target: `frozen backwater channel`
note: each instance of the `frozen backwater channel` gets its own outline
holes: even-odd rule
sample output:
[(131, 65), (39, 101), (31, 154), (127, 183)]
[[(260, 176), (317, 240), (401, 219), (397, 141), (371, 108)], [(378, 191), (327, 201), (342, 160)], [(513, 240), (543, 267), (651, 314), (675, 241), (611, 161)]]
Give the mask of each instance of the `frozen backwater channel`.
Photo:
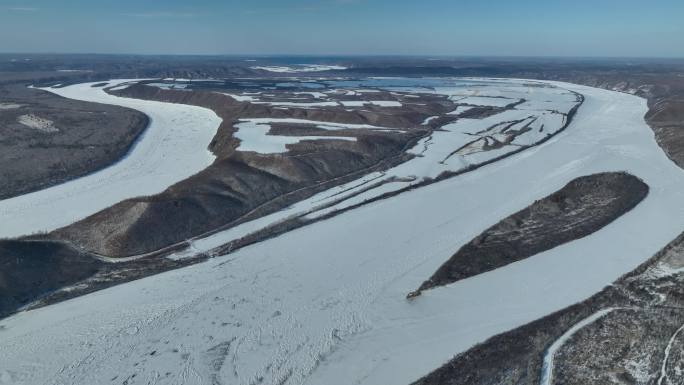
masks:
[[(73, 85), (61, 88), (47, 88), (46, 90), (71, 99), (115, 105), (139, 110), (150, 118), (150, 123), (127, 156), (106, 168), (83, 177), (32, 193), (0, 201), (0, 237), (15, 237), (45, 231), (50, 231), (77, 221), (128, 198), (160, 193), (170, 186), (202, 170), (212, 163), (215, 157), (207, 148), (222, 120), (212, 111), (199, 107), (119, 97), (108, 94), (100, 87), (91, 87), (98, 82)], [(115, 85), (126, 81), (110, 81), (109, 85)]]
[[(472, 172), (351, 211), (198, 265), (143, 279), (0, 321), (0, 383), (17, 384), (280, 384), (407, 384), (441, 365), (452, 356), (493, 335), (528, 322), (586, 298), (651, 256), (684, 229), (683, 172), (666, 158), (643, 119), (647, 102), (631, 95), (566, 84), (558, 85), (583, 94), (587, 99), (568, 129), (544, 144)], [(404, 298), (464, 243), (502, 218), (555, 191), (575, 177), (597, 172), (625, 170), (641, 178), (652, 188), (648, 197), (635, 209), (594, 234), (505, 267), (428, 292), (410, 303)]]

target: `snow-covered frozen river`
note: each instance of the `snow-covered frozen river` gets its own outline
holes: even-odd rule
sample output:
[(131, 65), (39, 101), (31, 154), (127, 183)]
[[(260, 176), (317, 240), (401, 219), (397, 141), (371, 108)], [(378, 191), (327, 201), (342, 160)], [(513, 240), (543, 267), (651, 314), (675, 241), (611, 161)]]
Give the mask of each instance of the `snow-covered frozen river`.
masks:
[[(586, 99), (570, 127), (542, 145), (471, 172), (362, 207), (198, 265), (153, 276), (40, 309), (22, 313), (0, 321), (0, 384), (258, 384), (407, 384), (443, 364), (454, 355), (487, 338), (583, 300), (650, 257), (684, 229), (684, 173), (663, 155), (643, 117), (647, 109), (645, 100), (630, 95), (569, 84), (556, 84), (584, 95)], [(562, 187), (573, 178), (601, 171), (627, 171), (643, 179), (652, 188), (647, 198), (632, 211), (593, 234), (508, 266), (427, 292), (410, 303), (404, 296), (431, 275), (454, 251), (492, 224)]]
[[(46, 90), (61, 96), (73, 99), (114, 105), (131, 108), (145, 113), (150, 119), (150, 123), (127, 156), (106, 168), (86, 176), (36, 192), (0, 201), (0, 238), (21, 236), (44, 231), (50, 231), (77, 221), (128, 198), (155, 194), (163, 191), (168, 187), (204, 169), (214, 161), (215, 156), (207, 149), (222, 120), (211, 110), (194, 106), (166, 103), (119, 97), (108, 94), (100, 87), (91, 87), (98, 82), (78, 84), (60, 88), (44, 88)], [(109, 81), (112, 86), (125, 80)]]

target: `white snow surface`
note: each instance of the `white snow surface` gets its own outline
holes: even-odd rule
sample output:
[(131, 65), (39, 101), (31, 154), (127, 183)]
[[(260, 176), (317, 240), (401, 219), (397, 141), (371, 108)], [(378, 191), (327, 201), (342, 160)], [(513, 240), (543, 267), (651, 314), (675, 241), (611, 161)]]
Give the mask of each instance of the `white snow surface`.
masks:
[[(100, 88), (90, 86), (99, 82), (67, 86), (62, 88), (45, 88), (50, 92), (72, 99), (123, 106), (141, 111), (150, 117), (150, 124), (126, 156), (105, 169), (71, 181), (32, 193), (0, 201), (0, 237), (15, 237), (43, 231), (50, 231), (77, 221), (128, 198), (159, 193), (168, 187), (202, 170), (212, 163), (215, 157), (207, 148), (222, 120), (211, 110), (193, 106), (125, 98), (107, 94)], [(115, 85), (127, 82), (127, 79), (108, 82)]]
[(240, 95), (227, 93), (218, 92), (218, 93), (229, 96), (237, 101), (242, 102), (253, 102), (259, 100), (259, 99), (251, 95), (243, 94)]
[(339, 103), (334, 101), (327, 101), (305, 102), (278, 101), (269, 101), (267, 102), (252, 102), (255, 104), (264, 104), (276, 106), (287, 107), (303, 108), (318, 107), (334, 107), (339, 106)]
[(296, 92), (293, 94), (298, 95), (309, 95), (315, 98), (324, 99), (328, 97), (328, 95), (324, 93), (318, 92)]
[(131, 84), (125, 84), (121, 85), (107, 89), (110, 91), (118, 91), (126, 89), (131, 86), (129, 85)]
[[(520, 146), (535, 144), (550, 135), (559, 131), (565, 122), (565, 117), (558, 112), (567, 113), (576, 102), (576, 96), (566, 90), (556, 87), (537, 87), (517, 86), (501, 83), (506, 89), (508, 94), (518, 96), (513, 100), (519, 100), (524, 97), (529, 102), (527, 106), (509, 110), (481, 119), (462, 119), (443, 126), (429, 137), (425, 138), (407, 152), (418, 156), (404, 163), (385, 171), (380, 179), (374, 181), (375, 185), (361, 185), (355, 188), (356, 181), (338, 187), (342, 192), (328, 198), (315, 197), (300, 203), (285, 211), (276, 214), (273, 218), (282, 219), (287, 211), (291, 216), (296, 211), (306, 211), (306, 217), (312, 219), (351, 205), (344, 198), (351, 198), (351, 202), (360, 203), (375, 198), (383, 194), (402, 189), (421, 182), (426, 179), (435, 178), (444, 172), (457, 172), (472, 165), (478, 165), (520, 149)], [(495, 139), (504, 142), (509, 133), (502, 132), (511, 124), (510, 130), (522, 129), (528, 122), (531, 129), (518, 137), (510, 144), (494, 149), (485, 150), (485, 143), (492, 145)], [(449, 87), (440, 87), (435, 92), (444, 95), (454, 95), (463, 92), (463, 86), (456, 85)], [(489, 84), (470, 91), (474, 93), (501, 94), (498, 89), (491, 90)], [(333, 204), (330, 208), (321, 207)], [(499, 83), (489, 81), (495, 85)], [(230, 241), (222, 237), (225, 242)]]
[[(631, 95), (556, 82), (587, 97), (570, 127), (542, 145), (465, 174), (362, 207), (198, 265), (153, 276), (40, 309), (20, 313), (0, 322), (0, 380), (11, 384), (106, 384), (113, 378), (133, 384), (201, 384), (206, 383), (255, 384), (405, 384), (419, 378), (480, 341), (583, 300), (643, 262), (679, 234), (684, 226), (684, 174), (662, 153), (643, 117), (647, 109), (645, 100)], [(652, 190), (636, 208), (593, 234), (501, 268), (427, 292), (412, 302), (404, 296), (432, 274), (453, 252), (494, 223), (562, 187), (573, 178), (597, 172), (625, 170), (643, 179)], [(379, 172), (355, 182), (357, 187), (383, 178)]]
[(304, 64), (300, 64), (295, 66), (255, 66), (250, 68), (254, 69), (263, 70), (271, 72), (280, 73), (286, 73), (309, 72), (319, 72), (333, 70), (343, 70), (348, 68), (344, 66), (334, 65), (324, 65)]
[(23, 105), (14, 103), (0, 103), (0, 111), (5, 110), (10, 110), (19, 108), (23, 107)]
[(336, 122), (315, 121), (311, 120), (292, 118), (250, 118), (241, 120), (248, 121), (257, 124), (301, 124), (314, 125), (319, 128), (329, 130), (357, 129), (372, 130), (394, 130), (393, 128), (389, 128), (365, 124), (340, 123)]
[(422, 125), (427, 125), (432, 121), (439, 118), (439, 116), (432, 116), (427, 118), (423, 121)]
[(504, 107), (510, 104), (514, 103), (518, 101), (518, 99), (512, 99), (501, 97), (493, 97), (471, 96), (466, 97), (457, 99), (458, 103), (477, 106), (487, 106)]
[(330, 136), (287, 136), (273, 135), (269, 134), (271, 127), (272, 120), (268, 119), (256, 118), (258, 119), (243, 119), (235, 125), (237, 129), (234, 136), (241, 141), (237, 149), (239, 151), (250, 151), (264, 154), (283, 153), (288, 152), (287, 145), (309, 140), (337, 140), (356, 141), (356, 137)]
[(340, 101), (341, 104), (346, 107), (362, 107), (368, 105), (375, 105), (381, 107), (401, 107), (403, 103), (396, 101), (389, 101), (371, 100), (366, 101)]
[(475, 107), (471, 106), (457, 106), (456, 109), (448, 113), (448, 115), (459, 115)]

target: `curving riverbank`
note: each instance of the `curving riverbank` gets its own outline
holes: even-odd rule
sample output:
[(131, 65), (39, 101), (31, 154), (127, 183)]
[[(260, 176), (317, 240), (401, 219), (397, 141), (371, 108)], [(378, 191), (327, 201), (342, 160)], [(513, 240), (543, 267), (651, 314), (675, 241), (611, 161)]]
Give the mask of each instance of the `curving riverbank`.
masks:
[[(0, 201), (0, 217), (5, 224), (0, 227), (0, 238), (16, 237), (50, 231), (72, 223), (128, 198), (159, 193), (174, 184), (204, 169), (214, 161), (214, 155), (207, 149), (222, 120), (212, 111), (200, 107), (118, 97), (107, 93), (100, 87), (92, 87), (93, 83), (83, 83), (60, 88), (46, 88), (45, 90), (70, 99), (113, 105), (135, 109), (147, 115), (151, 119), (148, 128), (139, 138), (126, 156), (107, 168), (74, 180), (39, 191)], [(111, 86), (126, 80), (110, 81)]]

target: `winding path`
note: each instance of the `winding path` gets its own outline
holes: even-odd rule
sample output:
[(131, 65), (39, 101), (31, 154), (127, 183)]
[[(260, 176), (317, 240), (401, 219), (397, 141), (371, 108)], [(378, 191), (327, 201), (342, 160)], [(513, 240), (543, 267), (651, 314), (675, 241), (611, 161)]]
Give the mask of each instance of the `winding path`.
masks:
[(667, 365), (671, 349), (677, 337), (684, 329), (684, 325), (683, 325), (675, 331), (669, 340), (664, 352), (664, 357), (662, 363), (660, 377), (658, 378), (657, 385), (662, 385), (664, 380), (667, 384), (671, 384), (670, 380), (667, 374)]
[(574, 325), (569, 329), (555, 341), (553, 342), (547, 350), (543, 360), (542, 369), (542, 377), (541, 375), (540, 385), (552, 385), (553, 381), (553, 376), (555, 355), (560, 348), (577, 332), (583, 328), (593, 323), (599, 319), (618, 309), (616, 308), (607, 308), (599, 311), (582, 320)]

